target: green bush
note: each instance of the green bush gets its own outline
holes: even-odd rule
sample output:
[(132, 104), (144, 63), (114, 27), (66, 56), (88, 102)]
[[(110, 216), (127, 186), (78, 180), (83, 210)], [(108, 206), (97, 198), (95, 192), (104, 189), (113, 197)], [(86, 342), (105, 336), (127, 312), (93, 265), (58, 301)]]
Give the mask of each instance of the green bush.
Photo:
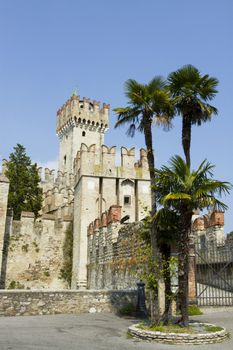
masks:
[(119, 314), (123, 316), (132, 316), (135, 311), (135, 306), (131, 303), (128, 304), (124, 306), (119, 310)]
[(189, 305), (188, 310), (188, 314), (189, 316), (202, 315), (203, 313), (197, 305)]

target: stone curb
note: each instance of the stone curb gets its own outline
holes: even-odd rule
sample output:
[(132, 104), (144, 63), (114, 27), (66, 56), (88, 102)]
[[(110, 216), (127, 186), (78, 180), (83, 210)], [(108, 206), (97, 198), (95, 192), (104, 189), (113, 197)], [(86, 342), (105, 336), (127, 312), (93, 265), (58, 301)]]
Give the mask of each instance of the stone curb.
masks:
[[(128, 328), (128, 332), (133, 336), (139, 338), (143, 340), (151, 341), (155, 341), (159, 343), (174, 344), (185, 344), (200, 345), (205, 344), (218, 343), (223, 341), (228, 338), (228, 334), (227, 330), (222, 326), (223, 330), (215, 332), (203, 333), (192, 334), (184, 333), (168, 333), (157, 331), (150, 331), (144, 330), (137, 328), (139, 324), (135, 324)], [(196, 322), (191, 325), (216, 326), (208, 323), (198, 323)]]

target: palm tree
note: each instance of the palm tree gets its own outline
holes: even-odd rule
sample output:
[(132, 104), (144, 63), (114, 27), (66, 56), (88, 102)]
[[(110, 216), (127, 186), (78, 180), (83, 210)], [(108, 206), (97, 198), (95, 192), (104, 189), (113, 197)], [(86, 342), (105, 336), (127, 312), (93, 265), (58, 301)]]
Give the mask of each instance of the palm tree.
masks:
[[(132, 79), (127, 80), (125, 83), (125, 94), (128, 100), (128, 106), (114, 109), (118, 117), (115, 128), (125, 125), (129, 125), (127, 132), (129, 136), (133, 137), (137, 129), (140, 132), (144, 133), (147, 152), (147, 156), (151, 181), (153, 181), (155, 174), (154, 172), (155, 166), (152, 135), (152, 124), (162, 125), (166, 131), (171, 127), (171, 119), (174, 114), (174, 107), (171, 99), (170, 98), (170, 93), (165, 88), (166, 82), (161, 76), (156, 76), (147, 84), (142, 84)], [(158, 252), (156, 237), (156, 224), (151, 224), (151, 237), (152, 257), (155, 259)], [(156, 212), (156, 200), (154, 190), (151, 191), (152, 199), (152, 208), (151, 213), (153, 217)], [(156, 313), (156, 307), (154, 307), (154, 312)]]
[(179, 279), (179, 297), (182, 317), (181, 321), (184, 327), (188, 325), (188, 274), (189, 266), (188, 262), (189, 252), (189, 234), (191, 229), (192, 217), (194, 211), (198, 209), (210, 208), (214, 209), (223, 210), (227, 209), (227, 206), (217, 198), (224, 194), (229, 193), (231, 188), (231, 184), (212, 179), (214, 166), (204, 160), (196, 171), (191, 171), (190, 168), (182, 158), (178, 156), (173, 156), (170, 161), (170, 166), (164, 166), (159, 170), (155, 170), (155, 183), (154, 188), (158, 202), (166, 208), (176, 211), (179, 217), (178, 259)]
[(217, 115), (218, 112), (216, 108), (208, 103), (210, 101), (214, 98), (217, 92), (216, 88), (218, 84), (218, 80), (215, 78), (208, 75), (201, 75), (198, 69), (191, 65), (186, 65), (176, 71), (171, 73), (168, 77), (168, 88), (174, 100), (177, 111), (178, 114), (182, 116), (182, 144), (187, 164), (190, 168), (190, 162), (191, 129), (192, 125), (200, 125), (205, 122), (211, 120), (212, 115)]
[(126, 133), (133, 138), (136, 130), (144, 133), (150, 174), (152, 180), (154, 177), (154, 170), (155, 166), (154, 157), (152, 137), (152, 124), (162, 125), (166, 131), (171, 127), (171, 117), (173, 117), (174, 111), (174, 107), (170, 98), (170, 94), (165, 90), (166, 82), (162, 77), (156, 76), (147, 84), (138, 83), (136, 80), (130, 79), (125, 82), (125, 94), (128, 99), (128, 106), (126, 107), (113, 109), (116, 113), (118, 117), (118, 120), (115, 125), (115, 128), (126, 124), (130, 125)]

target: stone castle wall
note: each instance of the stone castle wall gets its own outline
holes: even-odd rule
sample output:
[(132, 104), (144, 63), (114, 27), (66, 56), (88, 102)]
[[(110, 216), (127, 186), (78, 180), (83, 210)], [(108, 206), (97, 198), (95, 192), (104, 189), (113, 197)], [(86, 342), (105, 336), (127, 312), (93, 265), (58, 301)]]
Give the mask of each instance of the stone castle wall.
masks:
[(137, 236), (136, 234), (140, 229), (142, 225), (141, 223), (123, 224), (120, 223), (121, 217), (121, 206), (112, 206), (107, 212), (103, 213), (100, 219), (97, 219), (88, 226), (88, 254), (87, 275), (88, 287), (90, 289), (135, 289), (139, 278), (137, 271), (135, 252), (138, 246)]
[[(142, 227), (143, 222), (137, 222), (130, 224), (121, 224), (122, 210), (121, 206), (112, 206), (107, 212), (103, 213), (101, 217), (96, 219), (89, 224), (87, 233), (88, 239), (88, 262), (87, 266), (88, 274), (88, 289), (129, 289), (134, 288), (139, 278), (139, 268), (136, 258), (139, 245), (137, 234)], [(201, 237), (206, 237), (207, 242), (212, 242), (216, 244), (221, 243), (222, 245), (224, 218), (224, 213), (218, 212), (214, 212), (206, 216), (196, 218), (193, 223), (192, 234), (193, 239), (197, 242), (199, 247), (201, 243)], [(190, 261), (189, 284), (189, 298), (194, 300), (196, 298), (195, 261), (195, 251), (193, 245), (193, 250), (190, 246)], [(221, 249), (225, 249), (225, 245), (217, 248), (221, 255)], [(226, 240), (227, 247), (231, 244)]]
[(5, 288), (16, 288), (33, 289), (50, 288), (57, 289), (68, 288), (68, 284), (59, 278), (60, 271), (63, 263), (63, 245), (65, 238), (65, 234), (71, 222), (69, 219), (56, 219), (53, 215), (45, 214), (40, 218), (35, 220), (33, 213), (26, 212), (22, 212), (20, 221), (9, 220), (10, 227), (8, 227), (9, 235), (7, 252), (8, 250), (7, 262), (5, 268), (6, 281)]

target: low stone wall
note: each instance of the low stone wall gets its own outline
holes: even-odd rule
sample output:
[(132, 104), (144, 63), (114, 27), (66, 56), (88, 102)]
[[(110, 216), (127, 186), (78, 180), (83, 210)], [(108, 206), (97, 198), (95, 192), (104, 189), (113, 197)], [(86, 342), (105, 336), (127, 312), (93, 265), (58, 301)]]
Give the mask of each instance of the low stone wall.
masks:
[[(157, 331), (152, 331), (140, 329), (137, 325), (131, 325), (128, 330), (131, 335), (140, 339), (148, 341), (154, 341), (158, 343), (162, 343), (174, 345), (183, 345), (185, 344), (200, 345), (218, 343), (223, 341), (228, 338), (228, 334), (226, 329), (224, 327), (222, 330), (213, 332), (199, 333), (187, 334), (189, 333), (168, 333)], [(215, 326), (215, 325), (204, 323), (193, 323), (192, 326), (200, 326), (198, 325), (207, 326)]]
[(12, 316), (35, 315), (62, 314), (94, 313), (97, 312), (117, 312), (123, 307), (130, 303), (136, 304), (137, 292), (135, 291), (121, 290), (123, 291), (100, 290), (78, 291), (80, 290), (46, 291), (32, 291), (20, 290), (8, 291), (4, 290), (0, 292), (0, 316)]

